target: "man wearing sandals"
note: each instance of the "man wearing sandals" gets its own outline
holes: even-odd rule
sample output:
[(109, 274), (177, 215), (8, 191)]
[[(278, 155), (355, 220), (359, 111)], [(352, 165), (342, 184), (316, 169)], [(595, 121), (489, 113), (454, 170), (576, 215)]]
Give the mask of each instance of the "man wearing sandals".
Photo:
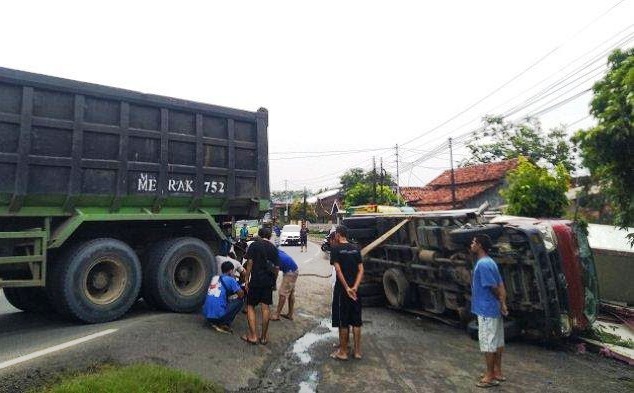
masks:
[(354, 359), (361, 359), (361, 329), (362, 323), (361, 310), (361, 302), (357, 293), (358, 288), (363, 278), (364, 270), (361, 255), (358, 247), (347, 240), (347, 228), (341, 225), (336, 228), (334, 239), (334, 245), (331, 250), (331, 263), (335, 268), (337, 280), (334, 287), (332, 309), (332, 326), (339, 329), (339, 349), (330, 355), (335, 360), (348, 360), (349, 327), (352, 326), (354, 341)]
[[(282, 250), (278, 248), (278, 252), (280, 261), (280, 269), (284, 275), (278, 292), (279, 296), (277, 308), (276, 312), (271, 317), (271, 321), (279, 321), (281, 317), (286, 319), (293, 320), (293, 316), (295, 299), (295, 285), (299, 274), (297, 265), (293, 259), (286, 253)], [(283, 308), (288, 298), (288, 314), (281, 314)]]
[(509, 315), (506, 303), (506, 291), (496, 263), (487, 255), (493, 245), (488, 235), (476, 235), (469, 248), (478, 258), (473, 271), (472, 284), (472, 313), (478, 316), (478, 333), (480, 349), (485, 354), (486, 370), (476, 386), (483, 388), (496, 386), (505, 379), (502, 374), (501, 363), (504, 344), (504, 329), (503, 316)]
[[(276, 284), (276, 279), (279, 272), (279, 261), (278, 250), (270, 241), (271, 233), (271, 229), (266, 227), (261, 227), (258, 233), (259, 238), (250, 245), (247, 250), (247, 264), (245, 270), (247, 297), (247, 311), (248, 333), (240, 338), (251, 344), (255, 344), (259, 343), (265, 346), (268, 342), (268, 330), (270, 314), (269, 306), (272, 304), (272, 295), (273, 289)], [(258, 340), (256, 325), (256, 319), (255, 308), (258, 304), (261, 308), (262, 318), (261, 335)]]

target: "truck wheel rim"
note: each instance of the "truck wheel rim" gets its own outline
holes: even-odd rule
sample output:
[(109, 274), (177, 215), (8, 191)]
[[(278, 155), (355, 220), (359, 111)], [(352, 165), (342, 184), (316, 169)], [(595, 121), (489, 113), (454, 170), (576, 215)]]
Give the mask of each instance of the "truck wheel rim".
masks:
[(203, 285), (204, 277), (204, 269), (202, 260), (194, 255), (187, 255), (178, 261), (174, 268), (173, 278), (174, 286), (181, 296), (191, 296), (197, 294), (200, 289)]
[(84, 281), (83, 290), (85, 295), (93, 304), (104, 305), (112, 303), (121, 298), (127, 282), (126, 271), (121, 261), (108, 257), (102, 257), (92, 262), (87, 271), (86, 277)]

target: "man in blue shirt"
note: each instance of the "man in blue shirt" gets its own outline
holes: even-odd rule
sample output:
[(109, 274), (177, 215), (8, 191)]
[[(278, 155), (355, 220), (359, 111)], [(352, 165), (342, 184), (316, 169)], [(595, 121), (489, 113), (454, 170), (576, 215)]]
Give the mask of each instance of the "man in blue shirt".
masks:
[(248, 239), (249, 232), (246, 223), (244, 223), (242, 228), (240, 230), (240, 234), (239, 232), (240, 238), (240, 240), (245, 241)]
[(233, 276), (234, 267), (233, 263), (229, 261), (225, 261), (221, 266), (222, 274), (213, 277), (209, 287), (206, 299), (203, 308), (203, 314), (215, 330), (225, 333), (232, 333), (230, 326), (243, 305), (244, 292)]
[[(271, 316), (271, 321), (280, 321), (280, 316), (293, 321), (293, 315), (295, 298), (294, 293), (295, 286), (298, 276), (298, 267), (294, 260), (286, 253), (280, 249), (278, 249), (280, 264), (280, 269), (283, 273), (282, 283), (279, 289), (279, 296), (277, 309), (276, 313)], [(286, 301), (288, 298), (288, 314), (281, 314), (283, 308)]]
[(469, 248), (478, 258), (473, 271), (472, 288), (471, 311), (477, 315), (480, 350), (485, 353), (485, 358), (487, 370), (479, 381), (476, 386), (484, 388), (495, 386), (506, 379), (502, 376), (501, 361), (504, 344), (504, 326), (502, 316), (509, 315), (506, 303), (506, 291), (496, 263), (488, 255), (493, 243), (488, 235), (476, 235)]

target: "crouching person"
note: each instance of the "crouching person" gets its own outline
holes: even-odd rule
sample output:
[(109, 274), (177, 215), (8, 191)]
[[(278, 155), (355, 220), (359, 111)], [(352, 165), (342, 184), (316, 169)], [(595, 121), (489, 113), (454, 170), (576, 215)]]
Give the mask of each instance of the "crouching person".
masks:
[(213, 277), (211, 281), (203, 308), (203, 314), (207, 320), (215, 330), (224, 333), (232, 333), (230, 326), (243, 305), (244, 292), (234, 277), (234, 264), (229, 261), (224, 261), (221, 266), (222, 274)]

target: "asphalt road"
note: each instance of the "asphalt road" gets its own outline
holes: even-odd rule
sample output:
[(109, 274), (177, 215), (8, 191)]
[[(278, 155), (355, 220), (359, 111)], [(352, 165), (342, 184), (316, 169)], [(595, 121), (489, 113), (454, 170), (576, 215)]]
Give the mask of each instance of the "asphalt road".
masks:
[[(160, 313), (147, 310), (140, 301), (122, 320), (100, 325), (75, 325), (53, 317), (31, 316), (3, 307), (0, 317), (0, 362), (94, 333), (117, 329), (114, 333), (24, 363), (0, 369), (0, 392), (15, 392), (39, 386), (64, 372), (86, 369), (103, 362), (118, 363), (151, 362), (189, 371), (220, 384), (230, 391), (253, 392), (353, 392), (366, 391), (403, 392), (478, 391), (474, 384), (483, 368), (483, 360), (476, 343), (469, 338), (463, 330), (450, 327), (438, 322), (383, 308), (364, 308), (363, 313), (363, 360), (335, 361), (328, 356), (337, 340), (335, 331), (329, 327), (331, 285), (328, 276), (331, 268), (315, 244), (310, 244), (308, 253), (299, 253), (299, 247), (284, 247), (300, 266), (300, 277), (297, 284), (297, 311), (295, 321), (271, 322), (268, 345), (247, 345), (238, 337), (247, 330), (244, 315), (238, 315), (233, 326), (235, 333), (231, 335), (218, 333), (203, 326), (200, 315)], [(501, 392), (634, 392), (634, 368), (590, 352), (578, 353), (575, 347), (566, 343), (553, 348), (520, 340), (506, 343), (504, 365), (508, 381), (493, 390)]]
[[(22, 312), (9, 305), (3, 295), (0, 301), (0, 392), (14, 392), (28, 389), (67, 371), (87, 368), (103, 362), (127, 363), (138, 362), (154, 362), (196, 372), (206, 378), (217, 381), (230, 389), (246, 388), (257, 383), (261, 370), (277, 352), (283, 351), (295, 340), (314, 325), (316, 318), (310, 312), (321, 307), (322, 290), (315, 290), (313, 285), (302, 286), (298, 284), (297, 317), (294, 321), (275, 322), (271, 324), (269, 345), (253, 347), (243, 345), (238, 336), (246, 330), (245, 316), (239, 315), (234, 324), (235, 335), (223, 335), (202, 326), (202, 316), (194, 314), (177, 314), (158, 312), (147, 309), (142, 301), (136, 303), (131, 311), (118, 321), (95, 325), (82, 325), (67, 321), (55, 315), (36, 315)], [(316, 244), (310, 243), (306, 253), (300, 253), (299, 247), (283, 247), (296, 261), (302, 274), (330, 275), (330, 267)], [(113, 333), (18, 364), (6, 366), (7, 362), (96, 334), (111, 331)], [(243, 353), (234, 359), (237, 363), (225, 362), (210, 369), (209, 364), (220, 353)], [(306, 277), (306, 281), (314, 281), (326, 289), (330, 286), (328, 278)], [(234, 371), (236, 367), (244, 367), (245, 362), (254, 366), (236, 376)]]

